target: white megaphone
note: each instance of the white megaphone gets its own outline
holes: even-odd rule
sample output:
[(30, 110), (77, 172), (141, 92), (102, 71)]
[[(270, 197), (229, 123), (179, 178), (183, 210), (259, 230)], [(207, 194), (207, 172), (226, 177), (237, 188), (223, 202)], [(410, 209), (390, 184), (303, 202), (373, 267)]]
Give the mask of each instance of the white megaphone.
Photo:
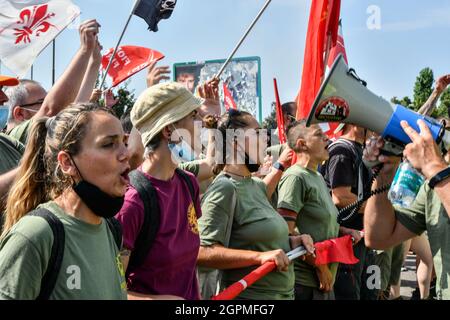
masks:
[(403, 130), (400, 124), (401, 120), (406, 120), (412, 128), (419, 132), (418, 119), (425, 120), (435, 140), (438, 144), (442, 142), (446, 151), (450, 148), (450, 135), (445, 129), (445, 125), (431, 118), (419, 114), (401, 105), (395, 105), (376, 95), (366, 88), (366, 83), (358, 77), (353, 69), (349, 69), (341, 54), (334, 63), (315, 100), (307, 120), (307, 125), (328, 122), (336, 122), (352, 124), (379, 133), (388, 143), (384, 149), (392, 154), (401, 154), (405, 145), (412, 142)]

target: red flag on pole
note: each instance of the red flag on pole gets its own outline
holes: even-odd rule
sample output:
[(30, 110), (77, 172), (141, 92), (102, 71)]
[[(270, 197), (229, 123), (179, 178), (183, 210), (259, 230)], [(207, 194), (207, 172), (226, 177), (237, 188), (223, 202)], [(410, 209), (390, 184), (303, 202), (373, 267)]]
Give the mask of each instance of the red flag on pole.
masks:
[[(346, 63), (348, 64), (344, 41), (341, 21), (339, 21), (339, 30), (337, 40), (335, 45), (331, 48), (328, 60), (327, 67), (331, 68), (338, 56), (342, 54)], [(321, 125), (325, 134), (331, 139), (336, 139), (340, 137), (342, 133), (334, 133), (340, 124), (338, 123), (325, 123)]]
[(321, 242), (314, 245), (316, 250), (315, 252), (316, 256), (316, 260), (315, 261), (316, 265), (322, 265), (337, 262), (347, 264), (356, 264), (359, 260), (354, 256), (353, 247), (353, 241), (352, 236), (348, 235), (336, 239), (332, 239)]
[[(112, 86), (114, 87), (138, 72), (149, 66), (153, 61), (157, 61), (163, 59), (164, 55), (158, 51), (142, 47), (134, 46), (120, 46), (117, 51), (107, 74), (112, 78), (113, 83)], [(103, 69), (106, 69), (114, 49), (110, 49), (102, 58), (102, 65)]]
[(227, 112), (230, 109), (237, 109), (237, 106), (233, 98), (231, 93), (228, 88), (225, 82), (223, 82), (224, 103), (224, 105)]
[(305, 50), (302, 78), (301, 88), (296, 100), (298, 108), (297, 113), (297, 119), (303, 119), (307, 117), (321, 84), (325, 70), (325, 64), (324, 60), (327, 56), (330, 48), (336, 44), (337, 38), (341, 0), (312, 0)]
[[(353, 247), (353, 241), (351, 236), (348, 235), (340, 238), (328, 240), (314, 244), (316, 259), (315, 261), (316, 265), (320, 265), (338, 262), (348, 264), (356, 264), (359, 260), (354, 256)], [(260, 266), (240, 280), (231, 285), (216, 296), (212, 297), (212, 300), (231, 300), (235, 298), (243, 291), (260, 279), (272, 271), (276, 269), (276, 265), (274, 261), (269, 261)]]
[(274, 77), (274, 88), (275, 92), (276, 108), (276, 119), (277, 123), (278, 133), (280, 144), (285, 144), (287, 140), (286, 139), (286, 134), (283, 114), (280, 100), (279, 95), (277, 83), (277, 81)]
[(345, 61), (348, 65), (348, 61), (346, 53), (344, 38), (343, 39), (342, 23), (340, 20), (339, 22), (338, 36), (337, 39), (336, 44), (331, 48), (330, 52), (327, 66), (329, 67), (327, 68), (331, 68), (333, 64), (339, 55), (340, 54), (342, 54)]

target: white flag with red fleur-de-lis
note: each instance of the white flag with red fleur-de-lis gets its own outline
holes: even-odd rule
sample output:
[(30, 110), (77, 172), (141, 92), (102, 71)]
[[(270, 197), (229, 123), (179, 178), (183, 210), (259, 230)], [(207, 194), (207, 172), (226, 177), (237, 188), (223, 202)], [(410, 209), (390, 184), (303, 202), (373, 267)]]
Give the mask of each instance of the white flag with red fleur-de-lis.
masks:
[(31, 67), (37, 57), (54, 38), (68, 26), (80, 15), (80, 9), (69, 0), (0, 0), (0, 59), (2, 63), (19, 77), (23, 77)]

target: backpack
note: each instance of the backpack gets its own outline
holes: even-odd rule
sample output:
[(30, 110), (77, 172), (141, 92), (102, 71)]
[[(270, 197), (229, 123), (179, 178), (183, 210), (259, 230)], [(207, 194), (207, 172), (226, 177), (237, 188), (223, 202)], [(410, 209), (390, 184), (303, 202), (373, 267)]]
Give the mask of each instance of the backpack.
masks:
[[(156, 238), (160, 225), (160, 208), (158, 203), (157, 192), (155, 188), (146, 176), (140, 170), (134, 170), (129, 175), (130, 183), (137, 191), (144, 205), (144, 219), (138, 235), (136, 239), (134, 249), (131, 253), (127, 270), (133, 269), (143, 264)], [(196, 206), (194, 187), (190, 178), (183, 170), (177, 168), (175, 172), (187, 185), (195, 210)]]
[(362, 199), (364, 195), (363, 178), (364, 163), (362, 160), (363, 156), (355, 147), (350, 141), (343, 139), (339, 139), (334, 142), (328, 147), (328, 151), (331, 153), (332, 150), (336, 147), (340, 145), (342, 146), (345, 145), (352, 151), (355, 161), (353, 167), (355, 172), (357, 172), (358, 176), (357, 192), (358, 200)]
[[(54, 238), (50, 256), (48, 263), (47, 268), (41, 281), (41, 285), (40, 292), (36, 300), (48, 300), (54, 289), (61, 267), (64, 254), (65, 240), (65, 232), (63, 224), (58, 217), (48, 210), (40, 208), (33, 211), (28, 214), (30, 216), (36, 216), (44, 218), (51, 228)], [(122, 245), (122, 230), (120, 222), (114, 218), (108, 218), (110, 219), (105, 219), (110, 230), (113, 236), (118, 249), (120, 250)]]

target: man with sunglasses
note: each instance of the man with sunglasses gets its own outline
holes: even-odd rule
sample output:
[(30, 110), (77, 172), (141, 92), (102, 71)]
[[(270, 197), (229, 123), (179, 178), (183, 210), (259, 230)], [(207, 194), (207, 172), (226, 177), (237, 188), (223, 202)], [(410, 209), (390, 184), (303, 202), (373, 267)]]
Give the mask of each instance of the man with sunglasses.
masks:
[(14, 134), (11, 132), (22, 123), (30, 119), (37, 114), (41, 107), (47, 94), (44, 88), (36, 81), (25, 79), (21, 79), (18, 86), (9, 88), (6, 92), (9, 99), (9, 110), (8, 121), (6, 131), (9, 134), (24, 143), (24, 132), (28, 130), (28, 126), (21, 126), (19, 130), (15, 130)]

